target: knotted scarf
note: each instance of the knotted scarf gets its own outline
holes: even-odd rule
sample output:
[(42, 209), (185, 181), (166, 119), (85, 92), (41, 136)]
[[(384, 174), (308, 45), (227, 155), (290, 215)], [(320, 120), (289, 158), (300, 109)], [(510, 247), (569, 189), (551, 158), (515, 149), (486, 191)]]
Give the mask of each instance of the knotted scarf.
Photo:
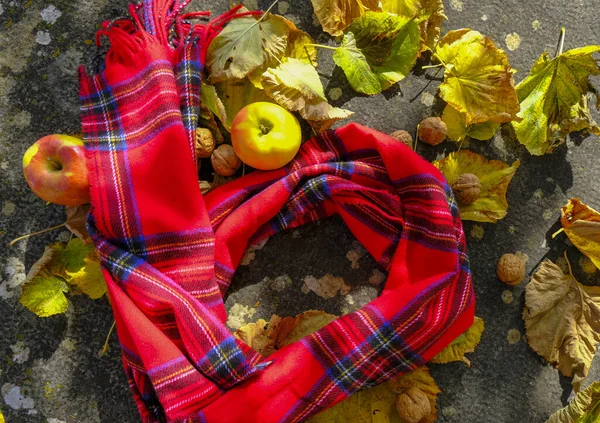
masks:
[[(207, 24), (192, 24), (189, 20), (205, 13), (182, 14), (187, 1), (146, 0), (130, 7), (131, 18), (105, 24), (98, 37), (107, 36), (111, 43), (104, 70), (92, 77), (80, 68), (80, 91), (82, 118), (90, 176), (92, 207), (88, 227), (100, 256), (120, 340), (125, 371), (143, 422), (179, 422), (240, 423), (299, 422), (364, 388), (373, 386), (425, 363), (473, 323), (474, 299), (463, 231), (451, 189), (437, 170), (398, 141), (354, 123), (308, 140), (290, 165), (275, 171), (253, 172), (202, 196), (198, 187), (194, 142), (201, 76), (208, 44), (228, 19), (236, 18), (237, 8)], [(343, 316), (313, 334), (264, 358), (228, 331), (223, 297), (247, 246), (285, 229), (293, 228), (337, 213), (389, 276), (381, 295), (358, 311)]]

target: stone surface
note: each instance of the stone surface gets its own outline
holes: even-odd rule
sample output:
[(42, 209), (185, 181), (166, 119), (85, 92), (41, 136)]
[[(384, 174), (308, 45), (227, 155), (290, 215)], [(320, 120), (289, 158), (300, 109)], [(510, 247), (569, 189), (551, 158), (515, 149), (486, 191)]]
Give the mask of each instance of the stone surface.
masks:
[[(75, 422), (98, 423), (139, 421), (121, 366), (117, 336), (111, 336), (109, 354), (97, 356), (113, 320), (108, 302), (75, 297), (66, 315), (40, 320), (18, 304), (19, 288), (27, 270), (41, 255), (45, 245), (65, 237), (64, 231), (49, 232), (8, 247), (8, 241), (20, 235), (64, 222), (63, 208), (46, 204), (30, 192), (21, 175), (21, 156), (28, 146), (41, 136), (52, 133), (79, 133), (76, 68), (80, 63), (97, 64), (100, 56), (92, 41), (99, 22), (122, 15), (128, 3), (124, 0), (40, 0), (18, 1), (0, 0), (0, 235), (0, 353), (0, 408), (9, 423)], [(505, 423), (521, 421), (541, 423), (572, 395), (570, 383), (527, 346), (522, 318), (524, 284), (508, 288), (496, 279), (494, 266), (503, 253), (521, 251), (529, 257), (526, 270), (529, 274), (544, 257), (558, 258), (565, 249), (576, 264), (580, 254), (561, 237), (550, 239), (558, 227), (559, 208), (572, 196), (580, 196), (586, 202), (600, 209), (599, 165), (600, 145), (595, 137), (577, 137), (551, 155), (534, 158), (515, 142), (505, 128), (490, 142), (471, 142), (470, 149), (509, 162), (519, 158), (522, 163), (507, 193), (510, 206), (507, 217), (494, 225), (466, 223), (475, 287), (477, 294), (477, 313), (487, 324), (479, 349), (469, 356), (471, 369), (460, 363), (431, 366), (431, 372), (444, 392), (438, 398), (439, 422), (478, 422)], [(338, 217), (325, 221), (272, 237), (238, 272), (226, 303), (234, 324), (278, 314), (285, 316), (316, 308), (339, 315), (357, 309), (377, 295), (380, 285), (368, 283), (377, 265), (367, 254), (352, 262), (347, 256), (355, 240)], [(507, 48), (511, 64), (519, 71), (514, 78), (520, 82), (543, 49), (554, 51), (561, 25), (567, 27), (566, 49), (600, 41), (600, 28), (597, 24), (597, 5), (592, 1), (453, 0), (446, 3), (448, 19), (443, 31), (469, 26), (489, 35), (498, 45)], [(341, 70), (335, 67), (329, 51), (320, 51), (319, 63), (325, 89), (334, 104), (354, 111), (353, 120), (388, 133), (401, 128), (413, 133), (422, 118), (441, 114), (441, 101), (435, 96), (440, 78), (430, 81), (418, 71), (380, 96), (366, 97), (352, 92)], [(334, 44), (315, 24), (309, 0), (279, 3), (279, 10), (322, 43)], [(327, 274), (343, 278), (351, 292), (326, 299), (301, 291), (306, 275), (320, 279)], [(457, 147), (448, 141), (435, 148), (420, 145), (417, 151), (431, 160)], [(195, 0), (191, 7), (222, 12), (229, 2), (213, 0)], [(600, 358), (596, 358), (589, 382), (600, 379)], [(597, 284), (600, 276), (587, 276), (576, 267), (580, 280)], [(266, 9), (268, 2), (260, 0), (247, 3)]]

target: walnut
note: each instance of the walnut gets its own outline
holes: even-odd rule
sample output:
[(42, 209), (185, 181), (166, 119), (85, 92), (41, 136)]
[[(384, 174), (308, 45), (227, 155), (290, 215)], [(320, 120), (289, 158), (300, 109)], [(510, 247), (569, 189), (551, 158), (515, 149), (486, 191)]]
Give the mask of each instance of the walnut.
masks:
[(408, 132), (404, 130), (397, 130), (390, 134), (391, 137), (401, 142), (407, 146), (411, 149), (413, 149), (413, 141), (412, 137), (409, 132)]
[(242, 163), (235, 153), (233, 147), (227, 144), (223, 144), (213, 151), (212, 155), (210, 156), (212, 165), (216, 173), (222, 176), (231, 176), (241, 167)]
[(477, 176), (471, 173), (464, 173), (458, 178), (452, 186), (452, 189), (459, 203), (465, 204), (466, 205), (474, 203), (480, 196), (482, 186)]
[(197, 128), (196, 132), (195, 143), (195, 150), (197, 158), (206, 158), (210, 157), (215, 148), (215, 141), (213, 136), (210, 130), (206, 128)]
[(522, 282), (525, 276), (525, 261), (518, 256), (513, 254), (504, 254), (499, 261), (497, 265), (497, 277), (503, 282), (509, 285), (516, 285)]
[(396, 397), (396, 408), (400, 417), (407, 423), (417, 423), (431, 414), (431, 404), (424, 392), (420, 388), (412, 387)]
[(447, 127), (440, 117), (430, 117), (425, 119), (419, 124), (418, 133), (418, 139), (430, 145), (434, 146), (439, 144), (445, 140), (447, 133)]

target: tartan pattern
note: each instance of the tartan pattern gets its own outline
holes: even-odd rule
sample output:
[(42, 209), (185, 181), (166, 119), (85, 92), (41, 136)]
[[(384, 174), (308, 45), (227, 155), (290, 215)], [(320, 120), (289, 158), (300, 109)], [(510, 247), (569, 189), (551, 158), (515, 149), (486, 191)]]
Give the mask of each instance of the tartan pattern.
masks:
[[(252, 173), (202, 196), (198, 188), (193, 144), (204, 53), (216, 27), (180, 26), (190, 31), (172, 47), (165, 22), (174, 22), (187, 0), (145, 0), (133, 9), (135, 26), (130, 21), (116, 22), (127, 31), (105, 30), (113, 45), (103, 72), (92, 77), (80, 70), (81, 115), (90, 172), (92, 208), (87, 225), (101, 259), (122, 348), (123, 365), (143, 422), (299, 422), (359, 391), (423, 364), (472, 323), (474, 299), (464, 237), (456, 203), (449, 188), (438, 171), (395, 140), (354, 123), (306, 141), (295, 159), (282, 170)], [(389, 276), (381, 296), (360, 310), (340, 318), (311, 335), (264, 358), (233, 336), (227, 327), (223, 297), (247, 246), (278, 232), (322, 219), (338, 213)], [(427, 257), (427, 266), (416, 265)]]

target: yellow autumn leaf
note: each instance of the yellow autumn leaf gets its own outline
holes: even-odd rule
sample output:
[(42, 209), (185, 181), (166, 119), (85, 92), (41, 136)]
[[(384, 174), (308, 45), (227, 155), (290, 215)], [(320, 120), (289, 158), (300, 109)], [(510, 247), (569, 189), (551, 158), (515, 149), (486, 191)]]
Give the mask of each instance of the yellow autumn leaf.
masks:
[(322, 26), (324, 31), (334, 36), (342, 35), (344, 29), (351, 24), (352, 21), (361, 16), (367, 11), (379, 11), (379, 0), (311, 0), (314, 10), (316, 16)]
[(576, 396), (571, 400), (567, 406), (553, 413), (545, 423), (596, 423), (600, 421), (600, 382), (594, 382), (589, 387), (582, 391), (578, 392)]
[(472, 173), (478, 177), (482, 186), (480, 196), (474, 203), (467, 205), (459, 203), (460, 219), (494, 223), (506, 215), (508, 207), (506, 199), (506, 191), (511, 180), (520, 164), (518, 160), (510, 166), (503, 162), (495, 160), (489, 160), (478, 154), (465, 150), (454, 152), (442, 159), (433, 163), (444, 175), (451, 187), (462, 173)]
[(582, 381), (586, 378), (600, 338), (600, 286), (583, 286), (573, 277), (572, 273), (565, 274), (557, 264), (546, 259), (535, 273), (526, 288), (525, 303), (523, 314), (528, 342), (532, 349), (551, 363), (555, 363), (564, 375), (573, 378), (573, 387), (578, 391)]
[(550, 60), (549, 54), (544, 52), (533, 66), (528, 77), (518, 84), (516, 88), (521, 105), (520, 122), (512, 122), (516, 135), (520, 143), (525, 146), (532, 155), (544, 155), (557, 146), (563, 143), (570, 132), (586, 129), (600, 136), (600, 127), (592, 118), (588, 105), (587, 94), (590, 88), (588, 79), (590, 75), (600, 75), (600, 64), (594, 57), (600, 50), (600, 44), (569, 50)]
[(448, 18), (444, 15), (444, 8), (442, 0), (382, 0), (381, 6), (383, 11), (408, 17), (416, 17), (419, 24), (421, 41), (421, 45), (419, 51), (419, 56), (423, 51), (432, 50), (439, 39), (440, 32), (442, 21)]
[(449, 105), (446, 105), (442, 115), (442, 119), (447, 127), (447, 137), (452, 140), (460, 142), (468, 137), (479, 140), (488, 140), (492, 138), (500, 126), (500, 123), (491, 121), (469, 125), (466, 124), (466, 115), (458, 111)]
[(491, 39), (474, 30), (465, 29), (451, 31), (441, 39), (434, 53), (434, 57), (442, 64), (445, 70), (443, 82), (440, 86), (440, 96), (449, 104), (457, 110), (465, 114), (467, 125), (491, 121), (500, 123), (511, 121), (519, 111), (519, 104), (514, 86), (513, 77), (514, 72), (509, 63), (506, 53), (496, 47)]
[(3, 415), (1, 409), (0, 411), (0, 423), (5, 423), (5, 419)]
[(470, 367), (470, 361), (465, 356), (466, 353), (474, 352), (475, 348), (479, 343), (484, 329), (484, 320), (476, 316), (473, 325), (465, 332), (458, 337), (450, 344), (433, 358), (430, 362), (442, 364), (457, 361), (461, 361)]
[(309, 121), (328, 121), (333, 122), (348, 117), (354, 113), (347, 110), (331, 106), (326, 99), (321, 81), (315, 68), (309, 63), (294, 58), (290, 58), (275, 68), (270, 68), (262, 75), (262, 81), (266, 94), (289, 111), (297, 111), (305, 119)]
[(600, 213), (583, 203), (577, 198), (572, 198), (566, 205), (561, 208), (561, 221), (563, 228), (569, 239), (582, 253), (589, 257), (596, 267), (600, 270)]

